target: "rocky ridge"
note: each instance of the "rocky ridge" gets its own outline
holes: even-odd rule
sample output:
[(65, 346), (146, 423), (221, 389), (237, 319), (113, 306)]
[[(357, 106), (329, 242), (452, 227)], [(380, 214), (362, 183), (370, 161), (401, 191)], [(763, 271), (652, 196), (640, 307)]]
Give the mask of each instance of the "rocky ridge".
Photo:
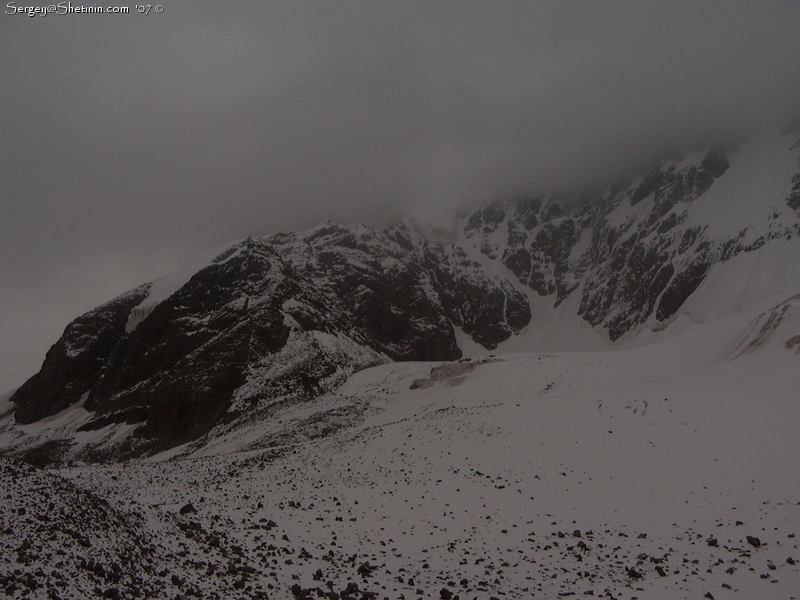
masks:
[(631, 340), (644, 328), (655, 331), (666, 328), (714, 265), (756, 250), (773, 240), (789, 240), (799, 234), (800, 147), (795, 136), (782, 136), (777, 145), (788, 167), (778, 180), (775, 195), (762, 198), (743, 197), (738, 203), (758, 207), (750, 216), (729, 219), (728, 231), (715, 231), (712, 222), (720, 212), (743, 169), (717, 149), (672, 161), (630, 183), (580, 198), (532, 197), (489, 204), (462, 219), (450, 240), (426, 235), (409, 220), (383, 230), (367, 226), (326, 223), (305, 232), (277, 234), (235, 243), (157, 302), (149, 299), (152, 287), (144, 285), (78, 318), (49, 352), (41, 370), (12, 396), (17, 424), (31, 424), (71, 406), (82, 406), (79, 432), (108, 432), (102, 442), (73, 446), (73, 439), (49, 440), (52, 460), (75, 458), (94, 461), (150, 454), (270, 417), (282, 405), (312, 400), (334, 390), (355, 371), (387, 361), (455, 360), (463, 356), (459, 335), (491, 351), (525, 329), (531, 321), (535, 297), (554, 307), (571, 300), (576, 316), (611, 342)]

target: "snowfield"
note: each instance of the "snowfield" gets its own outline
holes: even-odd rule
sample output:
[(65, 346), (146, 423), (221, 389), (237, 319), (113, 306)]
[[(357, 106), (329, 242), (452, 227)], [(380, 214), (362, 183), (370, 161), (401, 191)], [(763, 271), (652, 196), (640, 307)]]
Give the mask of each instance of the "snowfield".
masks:
[[(295, 598), (554, 598), (570, 596), (675, 600), (679, 598), (793, 599), (800, 594), (797, 533), (800, 528), (799, 423), (800, 356), (792, 339), (800, 333), (800, 300), (792, 298), (754, 319), (738, 314), (668, 336), (646, 346), (614, 351), (487, 355), (451, 363), (390, 363), (361, 371), (320, 401), (282, 408), (270, 421), (145, 459), (107, 465), (76, 465), (44, 472), (4, 462), (0, 524), (0, 579), (8, 597), (142, 597)], [(90, 497), (101, 506), (115, 527), (98, 529), (71, 506)], [(74, 419), (75, 407), (56, 418)]]

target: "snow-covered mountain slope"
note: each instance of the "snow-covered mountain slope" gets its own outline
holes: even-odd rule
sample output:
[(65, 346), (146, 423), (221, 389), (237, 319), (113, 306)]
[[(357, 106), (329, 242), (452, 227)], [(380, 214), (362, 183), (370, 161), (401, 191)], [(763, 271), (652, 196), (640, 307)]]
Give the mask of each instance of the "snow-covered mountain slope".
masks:
[[(797, 297), (750, 321), (736, 314), (634, 349), (595, 352), (504, 354), (451, 362), (392, 362), (364, 369), (315, 402), (284, 404), (268, 420), (214, 433), (206, 444), (190, 443), (148, 458), (107, 465), (72, 464), (51, 472), (73, 482), (67, 491), (41, 499), (30, 493), (32, 475), (3, 479), (8, 500), (0, 504), (0, 540), (9, 550), (0, 572), (19, 588), (8, 596), (20, 598), (32, 579), (38, 586), (29, 597), (46, 598), (50, 586), (67, 598), (94, 586), (102, 591), (114, 587), (95, 571), (83, 568), (78, 554), (108, 570), (112, 558), (90, 554), (103, 537), (59, 507), (88, 490), (109, 501), (109, 515), (131, 525), (152, 549), (141, 569), (143, 584), (167, 597), (199, 595), (203, 597), (338, 598), (554, 598), (572, 595), (671, 600), (708, 597), (790, 599), (800, 590), (800, 555), (796, 534), (800, 528), (800, 478), (797, 471), (800, 373), (796, 343), (800, 330)], [(54, 518), (46, 525), (59, 536), (66, 526), (93, 541), (89, 550), (72, 543), (67, 559), (54, 552), (60, 540), (35, 543), (42, 513)], [(112, 555), (128, 537), (101, 544)], [(152, 557), (165, 560), (156, 570), (146, 568)], [(17, 556), (37, 555), (18, 564)]]
[(55, 416), (67, 407), (77, 407), (76, 430), (60, 429), (61, 443), (51, 445), (52, 459), (102, 460), (145, 455), (270, 419), (283, 405), (311, 401), (334, 390), (360, 369), (389, 361), (451, 360), (495, 350), (504, 352), (602, 349), (638, 346), (735, 313), (751, 317), (800, 291), (800, 133), (760, 138), (735, 150), (698, 152), (675, 160), (634, 181), (577, 199), (535, 197), (489, 204), (462, 219), (450, 235), (434, 235), (409, 220), (382, 231), (368, 226), (325, 223), (306, 232), (281, 234), (240, 241), (207, 254), (186, 269), (126, 294), (73, 321), (46, 357), (42, 370), (11, 396), (16, 407), (12, 454), (53, 438), (54, 428), (36, 427), (37, 436), (26, 435), (24, 427)]
[[(663, 330), (681, 314), (683, 306), (713, 270), (719, 271), (732, 258), (747, 255), (762, 257), (757, 267), (763, 281), (753, 282), (752, 294), (772, 294), (771, 300), (794, 293), (800, 288), (796, 244), (788, 244), (800, 234), (800, 222), (794, 197), (800, 193), (800, 145), (795, 134), (757, 140), (725, 155), (715, 151), (688, 155), (679, 161), (673, 161), (629, 185), (613, 187), (570, 204), (543, 198), (522, 199), (510, 205), (492, 204), (473, 214), (461, 231), (463, 245), (486, 256), (488, 264), (502, 263), (521, 284), (547, 300), (544, 307), (549, 322), (579, 317), (612, 340), (631, 339), (646, 330)], [(729, 297), (732, 282), (716, 283), (711, 294), (720, 300)], [(746, 310), (754, 306), (746, 301), (734, 310)], [(774, 240), (768, 252), (755, 252)], [(568, 310), (557, 310), (563, 301), (569, 304)]]
[(670, 162), (634, 181), (582, 199), (533, 198), (490, 204), (463, 218), (453, 233), (436, 235), (408, 220), (385, 230), (325, 223), (308, 231), (244, 240), (216, 250), (181, 272), (131, 291), (76, 319), (49, 352), (41, 370), (10, 397), (0, 398), (0, 548), (0, 585), (11, 598), (146, 597), (390, 599), (421, 598), (557, 598), (571, 595), (663, 599), (796, 598), (800, 587), (796, 533), (800, 526), (799, 439), (800, 339), (800, 148), (797, 131), (732, 150), (703, 152)]

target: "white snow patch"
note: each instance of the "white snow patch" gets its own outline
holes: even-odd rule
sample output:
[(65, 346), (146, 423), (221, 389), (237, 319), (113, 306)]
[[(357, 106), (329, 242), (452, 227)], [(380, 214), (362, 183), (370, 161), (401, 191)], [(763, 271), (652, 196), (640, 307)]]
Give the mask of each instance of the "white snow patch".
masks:
[(774, 239), (755, 251), (741, 253), (725, 262), (714, 264), (699, 287), (683, 306), (671, 328), (675, 329), (699, 322), (708, 322), (734, 313), (760, 313), (800, 291), (800, 237), (789, 239)]
[[(154, 281), (146, 298), (138, 305), (132, 309), (126, 324), (126, 332), (132, 331), (145, 319), (150, 315), (157, 305), (168, 298), (182, 287), (198, 272), (209, 265), (227, 249), (242, 241), (238, 240), (217, 247), (194, 257), (186, 266), (160, 278)], [(224, 262), (234, 257), (236, 252), (225, 258)]]
[(736, 237), (741, 231), (747, 231), (743, 241), (748, 242), (768, 232), (772, 215), (788, 212), (785, 201), (791, 188), (792, 176), (798, 172), (798, 150), (788, 151), (796, 137), (788, 136), (766, 135), (751, 140), (736, 151), (729, 153), (728, 159), (730, 166), (724, 174), (718, 178), (707, 192), (693, 202), (689, 220), (686, 225), (708, 225), (707, 234), (713, 239), (725, 239)]

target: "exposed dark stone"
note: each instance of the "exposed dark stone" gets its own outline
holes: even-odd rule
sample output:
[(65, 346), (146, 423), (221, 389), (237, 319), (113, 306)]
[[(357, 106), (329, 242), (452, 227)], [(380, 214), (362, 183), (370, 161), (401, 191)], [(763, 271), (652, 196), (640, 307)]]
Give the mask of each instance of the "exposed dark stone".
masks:
[(749, 544), (755, 548), (759, 548), (761, 546), (761, 542), (759, 538), (757, 537), (747, 535), (746, 540)]
[(637, 571), (633, 568), (627, 568), (626, 571), (629, 578), (634, 579), (641, 579), (643, 575), (639, 572)]
[(424, 265), (431, 274), (431, 282), (438, 294), (445, 315), (475, 340), (491, 350), (530, 322), (530, 308), (525, 297), (506, 281), (489, 283), (479, 264), (469, 260), (463, 251), (456, 248), (450, 253), (440, 246), (429, 245), (425, 248)]
[(541, 216), (543, 221), (548, 221), (557, 218), (564, 214), (564, 209), (560, 203), (556, 200), (552, 199), (545, 204), (543, 209), (541, 212)]
[(150, 289), (149, 285), (139, 287), (110, 301), (76, 319), (68, 325), (61, 337), (49, 350), (40, 371), (19, 388), (10, 399), (17, 405), (15, 418), (18, 423), (27, 424), (57, 413), (75, 403), (90, 389), (104, 365), (105, 359), (125, 334), (125, 326), (131, 309), (142, 301)]
[(500, 223), (505, 219), (505, 210), (500, 206), (495, 204), (491, 204), (482, 209), (482, 220), (484, 224), (483, 233), (489, 233), (495, 231)]
[(668, 285), (660, 299), (656, 313), (656, 316), (659, 321), (663, 321), (673, 316), (688, 298), (697, 288), (702, 282), (706, 275), (710, 266), (707, 262), (701, 260), (692, 264), (676, 275)]
[(792, 181), (792, 188), (786, 200), (787, 205), (794, 210), (800, 210), (800, 173), (798, 173), (793, 176)]
[(713, 178), (716, 179), (726, 172), (730, 165), (726, 157), (720, 150), (713, 149), (708, 151), (701, 163), (701, 167)]
[(646, 177), (633, 193), (630, 198), (630, 203), (632, 206), (637, 204), (655, 192), (658, 188), (660, 184), (660, 174), (657, 172)]
[(19, 455), (19, 459), (29, 464), (37, 467), (44, 468), (60, 463), (62, 459), (67, 453), (74, 442), (70, 440), (51, 440), (29, 449)]
[(523, 248), (519, 248), (512, 252), (508, 248), (503, 258), (503, 262), (517, 277), (521, 281), (525, 282), (529, 277), (532, 264), (530, 252)]
[(148, 408), (141, 406), (131, 406), (122, 411), (107, 414), (94, 419), (84, 424), (78, 428), (78, 431), (92, 431), (100, 429), (109, 425), (119, 423), (132, 424), (141, 423), (147, 420), (148, 414)]
[(543, 201), (541, 198), (532, 198), (519, 200), (516, 207), (515, 216), (525, 229), (529, 231), (537, 226), (539, 222), (539, 220), (537, 216), (541, 208)]
[(474, 235), (475, 231), (481, 227), (482, 223), (482, 215), (481, 211), (476, 211), (478, 212), (473, 213), (467, 222), (466, 226), (464, 228), (465, 233), (469, 236)]
[(658, 234), (663, 234), (674, 228), (675, 226), (679, 224), (681, 220), (675, 212), (668, 214), (665, 219), (663, 219), (657, 229)]

